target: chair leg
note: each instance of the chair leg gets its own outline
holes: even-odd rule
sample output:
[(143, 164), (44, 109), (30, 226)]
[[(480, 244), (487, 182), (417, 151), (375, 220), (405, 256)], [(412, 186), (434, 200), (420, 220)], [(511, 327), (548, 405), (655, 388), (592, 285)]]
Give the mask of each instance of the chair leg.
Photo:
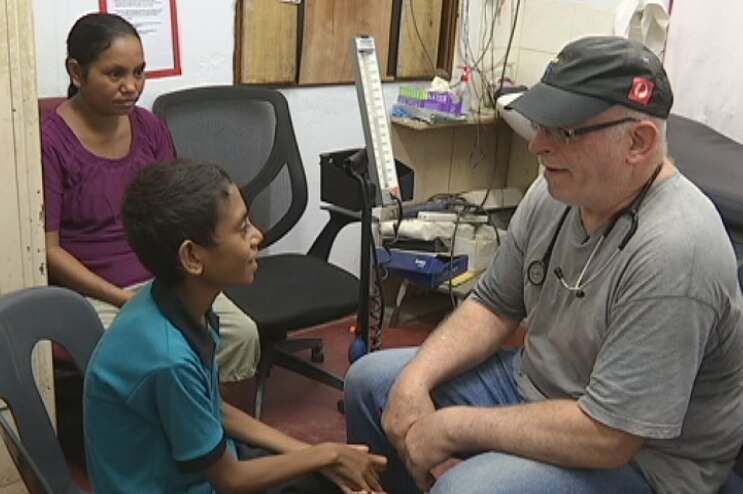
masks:
[(344, 386), (343, 378), (320, 367), (314, 365), (308, 361), (296, 356), (293, 352), (308, 348), (312, 349), (313, 360), (322, 355), (322, 339), (316, 338), (305, 338), (307, 339), (286, 340), (262, 345), (262, 355), (258, 367), (254, 411), (254, 418), (260, 419), (266, 382), (273, 365), (278, 365), (284, 368), (342, 391)]
[(257, 372), (257, 379), (254, 408), (254, 417), (259, 421), (262, 411), (263, 401), (266, 382), (270, 373), (271, 367), (273, 366), (276, 354), (271, 344), (262, 346), (261, 354), (261, 358), (258, 365)]
[(298, 338), (294, 339), (288, 339), (275, 343), (277, 351), (285, 353), (295, 353), (307, 349), (311, 349), (311, 361), (315, 363), (322, 363), (324, 360), (324, 346), (322, 338)]
[(260, 420), (262, 410), (264, 390), (267, 377), (264, 373), (260, 373), (258, 376), (256, 388), (254, 408), (254, 417), (258, 420)]
[(323, 368), (316, 366), (292, 353), (286, 352), (281, 348), (277, 348), (275, 355), (275, 364), (284, 368), (342, 391), (344, 388), (344, 382), (343, 378)]
[(395, 305), (390, 319), (389, 324), (392, 327), (397, 327), (399, 323), (400, 314), (403, 301), (407, 293), (409, 283), (407, 279), (403, 279), (399, 287), (397, 292)]

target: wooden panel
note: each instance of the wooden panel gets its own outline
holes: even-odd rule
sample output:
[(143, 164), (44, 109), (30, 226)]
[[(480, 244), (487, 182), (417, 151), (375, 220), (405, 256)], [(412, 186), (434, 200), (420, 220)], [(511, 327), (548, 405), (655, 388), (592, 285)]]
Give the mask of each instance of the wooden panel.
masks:
[[(0, 293), (46, 283), (46, 259), (43, 223), (41, 168), (35, 65), (36, 61), (32, 3), (25, 0), (0, 0), (0, 157), (0, 197), (3, 203), (0, 209), (0, 230), (4, 231), (0, 239)], [(53, 401), (50, 345), (46, 343), (37, 347), (33, 360), (35, 373), (45, 404), (53, 416)], [(13, 465), (5, 453), (4, 447), (0, 447), (0, 494), (23, 492)]]
[(455, 57), (456, 47), (459, 41), (457, 24), (458, 24), (459, 0), (444, 0), (442, 8), (442, 20), (440, 34), (438, 61), (437, 66), (450, 73), (453, 73), (453, 62)]
[(392, 9), (392, 0), (376, 0), (362, 2), (358, 0), (313, 0), (304, 2), (304, 12), (303, 35), (299, 76), (299, 84), (319, 84), (345, 82), (352, 82), (354, 78), (354, 64), (351, 51), (353, 37), (360, 35), (374, 35), (381, 74), (384, 78), (387, 65)]
[(526, 187), (536, 175), (536, 170), (527, 159), (523, 170), (512, 170), (509, 160), (513, 135), (510, 127), (487, 116), (484, 124), (462, 123), (455, 125), (432, 125), (420, 126), (393, 120), (391, 134), (395, 158), (415, 169), (415, 186), (413, 202), (424, 201), (437, 193), (453, 193), (511, 186)]
[(438, 52), (443, 0), (403, 0), (402, 3), (398, 50), (397, 77), (431, 77), (435, 75)]
[(0, 293), (34, 285), (46, 284), (45, 263), (46, 259), (43, 223), (41, 167), (37, 94), (36, 90), (35, 51), (32, 5), (22, 0), (5, 0), (7, 17), (0, 17), (0, 39), (2, 55), (0, 55), (0, 130), (0, 152), (3, 159), (0, 163), (0, 196), (4, 202), (0, 212), (0, 227), (5, 233), (0, 239)]
[(506, 183), (506, 187), (519, 187), (525, 192), (531, 184), (540, 173), (539, 163), (535, 155), (528, 150), (528, 142), (519, 136), (514, 131), (511, 147), (509, 162), (508, 176)]
[(238, 25), (237, 32), (241, 33), (238, 54), (238, 82), (255, 83), (296, 82), (297, 73), (298, 5), (272, 0), (240, 0), (238, 4)]
[(424, 201), (436, 193), (449, 192), (451, 164), (451, 157), (454, 135), (451, 128), (432, 128), (422, 131), (395, 124), (391, 127), (391, 135), (394, 157), (415, 170), (413, 203)]
[[(454, 135), (453, 148), (451, 155), (451, 175), (450, 192), (462, 192), (470, 190), (494, 188), (500, 188), (505, 186), (508, 172), (508, 161), (510, 153), (511, 137), (511, 132), (506, 125), (494, 125), (472, 125), (453, 128)], [(496, 144), (496, 132), (499, 132)]]

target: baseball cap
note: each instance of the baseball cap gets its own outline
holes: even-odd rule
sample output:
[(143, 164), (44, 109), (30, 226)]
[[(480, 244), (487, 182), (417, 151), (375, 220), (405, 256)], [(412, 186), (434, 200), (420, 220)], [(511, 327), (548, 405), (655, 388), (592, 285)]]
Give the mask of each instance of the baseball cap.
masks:
[(660, 60), (647, 48), (638, 42), (615, 36), (594, 36), (580, 39), (565, 46), (548, 65), (540, 82), (535, 85), (505, 108), (515, 110), (534, 122), (547, 127), (571, 127), (617, 104), (634, 109), (649, 115), (665, 119), (669, 114), (674, 99), (667, 75)]

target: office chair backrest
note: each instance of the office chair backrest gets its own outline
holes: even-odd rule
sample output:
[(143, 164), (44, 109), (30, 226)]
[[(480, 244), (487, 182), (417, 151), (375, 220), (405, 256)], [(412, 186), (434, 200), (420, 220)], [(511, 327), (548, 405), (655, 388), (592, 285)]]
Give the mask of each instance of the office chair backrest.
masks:
[(80, 372), (84, 372), (92, 352), (104, 331), (99, 318), (90, 304), (80, 295), (67, 289), (58, 287), (37, 287), (22, 290), (0, 296), (0, 385), (0, 396), (8, 405), (15, 421), (21, 442), (55, 494), (62, 493), (80, 492), (71, 476), (51, 422), (35, 384), (32, 367), (32, 352), (39, 341), (50, 340), (56, 342), (66, 348)]
[(281, 93), (272, 89), (242, 86), (212, 86), (188, 89), (161, 95), (154, 102), (153, 111), (165, 120), (173, 136), (179, 157), (207, 160), (223, 165), (241, 189), (250, 209), (251, 220), (265, 233), (262, 247), (268, 247), (287, 233), (301, 217), (307, 205), (307, 190), (306, 177), (297, 144), (287, 102)]

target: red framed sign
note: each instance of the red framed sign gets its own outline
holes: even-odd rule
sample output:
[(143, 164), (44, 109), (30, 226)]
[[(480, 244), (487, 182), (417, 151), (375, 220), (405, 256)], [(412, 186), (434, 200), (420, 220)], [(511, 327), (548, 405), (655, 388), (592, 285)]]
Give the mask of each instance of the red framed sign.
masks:
[(100, 11), (118, 14), (132, 23), (139, 33), (143, 44), (147, 64), (146, 77), (151, 78), (173, 76), (182, 74), (178, 38), (178, 29), (176, 9), (176, 0), (99, 0)]

